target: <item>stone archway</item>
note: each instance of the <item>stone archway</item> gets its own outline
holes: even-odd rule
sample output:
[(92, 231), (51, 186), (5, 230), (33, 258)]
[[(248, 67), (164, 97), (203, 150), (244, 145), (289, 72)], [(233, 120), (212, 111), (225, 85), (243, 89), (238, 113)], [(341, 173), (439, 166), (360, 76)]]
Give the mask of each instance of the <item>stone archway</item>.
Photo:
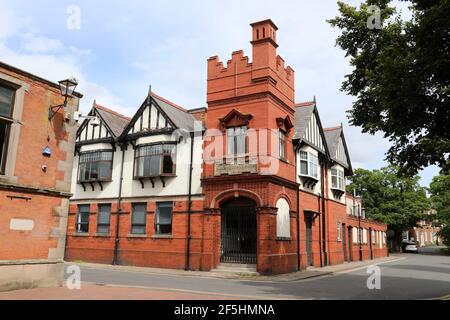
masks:
[(221, 263), (228, 263), (251, 264), (256, 264), (257, 248), (257, 228), (256, 209), (257, 203), (252, 199), (244, 197), (237, 197), (221, 203), (221, 250)]

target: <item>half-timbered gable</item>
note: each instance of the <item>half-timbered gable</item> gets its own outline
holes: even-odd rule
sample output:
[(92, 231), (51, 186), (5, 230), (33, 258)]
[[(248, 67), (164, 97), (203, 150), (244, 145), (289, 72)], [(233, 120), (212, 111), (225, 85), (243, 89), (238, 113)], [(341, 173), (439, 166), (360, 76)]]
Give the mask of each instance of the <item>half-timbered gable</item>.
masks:
[(331, 164), (328, 171), (329, 179), (329, 193), (333, 196), (335, 200), (345, 203), (345, 199), (344, 195), (346, 191), (346, 177), (352, 175), (352, 168), (343, 130), (342, 125), (337, 127), (325, 129), (325, 136), (330, 154)]
[(321, 193), (321, 172), (320, 168), (328, 156), (328, 150), (323, 129), (317, 107), (315, 101), (303, 103), (296, 105), (294, 141), (296, 139), (298, 148), (297, 153), (297, 181), (300, 185), (302, 190), (306, 190), (315, 194)]
[(116, 141), (126, 126), (131, 120), (127, 117), (119, 114), (95, 103), (88, 115), (90, 117), (96, 117), (85, 119), (78, 129), (76, 140), (78, 146), (102, 142), (107, 142)]
[(94, 102), (94, 106), (78, 129), (76, 139), (76, 152), (74, 162), (72, 185), (72, 189), (74, 194), (74, 198), (111, 197), (115, 195), (117, 188), (115, 182), (119, 180), (119, 171), (120, 148), (116, 148), (119, 142), (119, 138), (124, 129), (130, 121), (130, 118), (102, 106)]
[(315, 102), (308, 102), (306, 103), (298, 104), (296, 107), (295, 122), (295, 128), (294, 139), (309, 145), (314, 148), (318, 151), (325, 155), (327, 152), (327, 147), (324, 134), (323, 128), (320, 119), (317, 107)]
[(352, 175), (352, 168), (343, 130), (342, 126), (331, 128), (325, 129), (325, 135), (330, 154), (331, 159), (339, 164), (346, 169), (346, 175)]

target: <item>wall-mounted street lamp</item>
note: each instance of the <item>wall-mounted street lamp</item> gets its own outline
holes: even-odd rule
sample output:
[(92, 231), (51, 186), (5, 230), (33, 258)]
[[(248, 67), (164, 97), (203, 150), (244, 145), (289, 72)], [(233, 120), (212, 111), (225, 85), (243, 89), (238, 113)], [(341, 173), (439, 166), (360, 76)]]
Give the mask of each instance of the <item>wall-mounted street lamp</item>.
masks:
[(59, 83), (61, 94), (65, 99), (63, 104), (61, 105), (54, 106), (49, 108), (48, 119), (51, 120), (61, 108), (66, 108), (67, 106), (67, 102), (69, 97), (72, 97), (75, 90), (78, 84), (77, 80), (73, 78), (72, 79), (68, 79), (60, 81)]

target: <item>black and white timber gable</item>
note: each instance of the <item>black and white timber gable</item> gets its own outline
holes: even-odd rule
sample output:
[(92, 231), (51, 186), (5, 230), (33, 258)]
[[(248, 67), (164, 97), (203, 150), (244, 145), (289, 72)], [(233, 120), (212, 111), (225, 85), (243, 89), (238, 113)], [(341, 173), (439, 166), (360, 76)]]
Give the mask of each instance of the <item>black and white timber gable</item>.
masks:
[(160, 97), (151, 92), (147, 98), (131, 120), (121, 135), (120, 140), (129, 141), (133, 143), (133, 141), (141, 137), (163, 134), (170, 134), (176, 129), (184, 129), (191, 133), (194, 129), (195, 118), (186, 110)]
[(325, 133), (326, 139), (330, 153), (330, 156), (333, 161), (341, 165), (346, 169), (347, 175), (352, 175), (352, 167), (348, 150), (346, 143), (342, 125), (341, 126), (332, 128), (325, 129)]
[[(99, 105), (94, 102), (94, 105), (88, 115), (90, 118), (85, 119), (77, 131), (76, 141), (76, 145), (79, 149), (81, 146), (99, 143), (111, 143), (114, 147), (123, 130), (129, 122), (129, 118)], [(94, 123), (93, 117), (99, 120), (99, 123)]]
[(306, 144), (317, 150), (319, 152), (325, 155), (328, 155), (328, 146), (326, 142), (325, 134), (321, 123), (317, 107), (315, 101), (313, 102), (304, 103), (296, 105), (295, 116), (295, 130), (293, 139), (298, 141), (301, 143)]

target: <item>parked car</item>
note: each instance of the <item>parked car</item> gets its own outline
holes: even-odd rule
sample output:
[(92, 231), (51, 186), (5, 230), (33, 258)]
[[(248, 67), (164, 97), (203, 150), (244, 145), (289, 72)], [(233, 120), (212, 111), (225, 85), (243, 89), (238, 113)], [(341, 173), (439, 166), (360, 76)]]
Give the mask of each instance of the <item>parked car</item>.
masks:
[(403, 241), (402, 244), (402, 252), (407, 253), (407, 252), (414, 253), (418, 253), (418, 246), (416, 242), (412, 241)]

